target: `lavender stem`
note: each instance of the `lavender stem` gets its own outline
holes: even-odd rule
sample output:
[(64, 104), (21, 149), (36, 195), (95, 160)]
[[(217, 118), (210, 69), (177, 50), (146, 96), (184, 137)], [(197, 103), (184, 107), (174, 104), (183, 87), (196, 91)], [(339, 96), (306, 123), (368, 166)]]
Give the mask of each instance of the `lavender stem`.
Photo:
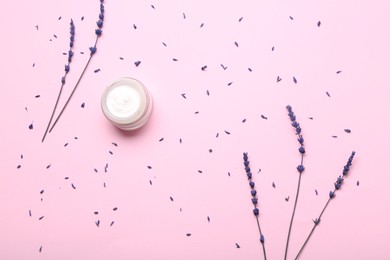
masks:
[(347, 163), (344, 167), (343, 171), (342, 176), (339, 176), (335, 183), (335, 189), (329, 193), (329, 197), (324, 207), (319, 215), (317, 219), (314, 220), (314, 225), (306, 239), (295, 258), (295, 260), (297, 260), (300, 255), (311, 237), (314, 232), (316, 228), (319, 224), (321, 220), (321, 218), (325, 211), (330, 201), (335, 197), (336, 193), (336, 191), (340, 189), (344, 181), (344, 178), (348, 173), (352, 164), (353, 159), (355, 155), (355, 151), (353, 151), (350, 156)]
[[(286, 260), (287, 259), (287, 255), (289, 242), (290, 237), (292, 228), (292, 226), (294, 218), (297, 205), (299, 195), (301, 179), (302, 174), (300, 171), (298, 181), (296, 194), (293, 211), (292, 214), (289, 227), (287, 239), (285, 253), (284, 259)], [(303, 162), (303, 155), (302, 153), (301, 160), (301, 166)]]

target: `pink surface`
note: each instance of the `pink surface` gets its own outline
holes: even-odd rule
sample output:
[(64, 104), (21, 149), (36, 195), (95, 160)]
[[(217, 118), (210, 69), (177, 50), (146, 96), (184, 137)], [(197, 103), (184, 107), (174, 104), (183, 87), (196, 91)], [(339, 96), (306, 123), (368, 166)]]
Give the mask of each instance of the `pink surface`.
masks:
[[(390, 53), (388, 1), (178, 1), (106, 1), (106, 21), (97, 52), (70, 104), (56, 127), (43, 144), (41, 139), (54, 104), (67, 57), (61, 54), (68, 50), (70, 17), (74, 19), (76, 28), (75, 55), (65, 88), (64, 98), (76, 81), (88, 57), (88, 49), (93, 43), (99, 4), (98, 0), (40, 1), (2, 1), (0, 57), (2, 98), (1, 109), (2, 121), (0, 191), (0, 259), (262, 259), (262, 251), (242, 161), (242, 152), (248, 152), (259, 194), (260, 221), (266, 240), (268, 259), (282, 259), (298, 176), (295, 168), (299, 162), (298, 144), (284, 106), (291, 104), (302, 127), (307, 151), (299, 201), (289, 249), (289, 259), (293, 259), (328, 197), (329, 192), (352, 150), (357, 152), (352, 169), (336, 199), (331, 202), (301, 259), (390, 259), (388, 244), (390, 238), (389, 175), (387, 166), (390, 128), (388, 116)], [(137, 78), (148, 87), (154, 98), (154, 109), (150, 122), (137, 133), (124, 134), (109, 124), (100, 110), (100, 96), (107, 85), (123, 75)], [(134, 61), (142, 62), (137, 68)]]

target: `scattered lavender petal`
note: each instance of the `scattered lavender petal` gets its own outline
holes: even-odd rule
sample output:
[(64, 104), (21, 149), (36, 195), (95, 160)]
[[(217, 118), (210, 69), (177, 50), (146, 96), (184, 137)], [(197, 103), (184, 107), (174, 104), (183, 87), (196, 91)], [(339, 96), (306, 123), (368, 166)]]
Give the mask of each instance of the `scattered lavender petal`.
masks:
[(227, 66), (224, 66), (222, 63), (221, 66), (225, 71), (227, 68)]
[(321, 25), (321, 21), (318, 21), (317, 24), (318, 27), (322, 26)]
[(229, 135), (232, 134), (228, 131), (224, 130), (225, 133)]
[(198, 173), (203, 173), (203, 171), (202, 170), (198, 170)]
[(295, 76), (293, 76), (293, 80), (295, 84), (297, 84), (297, 80)]
[(267, 120), (269, 118), (263, 115), (261, 115), (261, 118)]
[(164, 42), (161, 43), (166, 47), (167, 47), (167, 44)]
[(152, 166), (147, 166), (148, 169), (152, 169)]
[(134, 63), (137, 68), (141, 63), (141, 61), (135, 61)]
[(291, 16), (288, 17), (292, 20), (293, 20), (295, 19)]
[(209, 97), (210, 94), (209, 90), (206, 90), (206, 93)]
[(271, 49), (271, 51), (274, 51), (275, 47), (273, 46)]
[(116, 146), (117, 148), (118, 144), (114, 142), (113, 142), (112, 141), (112, 145)]
[(358, 187), (360, 184), (359, 179), (356, 184), (357, 184)]
[(339, 74), (343, 71), (340, 70), (335, 73)]
[(94, 215), (98, 215), (99, 214), (97, 210), (96, 212), (95, 210)]
[(239, 44), (235, 41), (234, 43), (236, 47), (239, 47)]
[(281, 76), (277, 76), (277, 82), (279, 82), (283, 79), (279, 77)]
[(164, 140), (164, 138), (160, 138), (159, 141), (160, 142)]
[(232, 82), (230, 82), (226, 85), (230, 86), (234, 83)]
[(245, 123), (246, 121), (246, 119), (244, 119), (243, 118), (242, 123)]
[(207, 216), (207, 221), (210, 223), (211, 220), (209, 216)]
[(29, 212), (29, 216), (32, 217), (32, 213), (30, 209)]
[(96, 226), (99, 227), (100, 223), (100, 220), (96, 220), (98, 221), (95, 221)]
[(113, 155), (113, 152), (111, 151), (108, 152), (112, 155)]
[(72, 183), (71, 185), (73, 189), (76, 189), (75, 185)]
[(65, 142), (64, 147), (67, 147), (68, 145), (68, 143), (66, 143)]
[(81, 104), (81, 108), (84, 108), (85, 106), (85, 102), (84, 102)]
[(199, 114), (199, 111), (196, 111), (195, 114)]
[(186, 94), (184, 93), (182, 94), (181, 94), (184, 99), (186, 99)]
[(150, 6), (154, 9), (155, 9), (155, 6), (153, 5)]
[(318, 192), (315, 188), (315, 192), (316, 196), (318, 196)]
[(113, 226), (114, 222), (113, 220), (110, 224), (110, 227)]
[(40, 194), (43, 194), (44, 192), (44, 190), (42, 190), (41, 189)]
[(170, 199), (173, 203), (174, 200), (170, 195)]
[(200, 26), (201, 29), (204, 25), (204, 24), (203, 22)]
[(229, 171), (228, 174), (229, 178), (231, 175), (231, 173)]
[(240, 248), (240, 246), (237, 242), (236, 244), (235, 242), (236, 248)]
[(57, 19), (60, 20), (61, 20), (62, 17), (61, 16)]
[(45, 217), (43, 216), (42, 216), (38, 219), (41, 220)]
[(94, 72), (95, 73), (97, 73), (101, 71), (100, 68), (99, 69), (95, 69)]
[(243, 17), (240, 17), (238, 21), (241, 22), (243, 19)]
[(328, 97), (331, 97), (328, 91), (326, 93)]
[(203, 66), (202, 65), (201, 70), (204, 71), (207, 69), (207, 65)]
[(124, 58), (123, 57), (119, 57), (120, 60), (124, 60)]
[(114, 206), (113, 211), (117, 211), (118, 209), (119, 208), (115, 207)]
[(272, 184), (273, 189), (274, 188), (276, 188), (276, 186), (274, 182)]
[(42, 246), (40, 246), (39, 251), (40, 254), (42, 251)]
[(210, 154), (211, 153), (214, 151), (211, 149), (208, 150)]
[(248, 71), (252, 72), (252, 69), (250, 68), (248, 68)]
[(20, 169), (21, 167), (21, 165), (19, 165), (18, 164), (17, 169)]
[(187, 237), (191, 236), (191, 233), (187, 233), (186, 235)]
[(349, 129), (345, 129), (343, 130), (347, 133), (351, 133), (351, 130)]
[(331, 137), (336, 138), (338, 137), (334, 135)]
[(290, 197), (288, 196), (289, 197), (285, 197), (285, 201), (288, 202)]
[(149, 180), (150, 185), (153, 185), (151, 180)]
[(29, 126), (29, 129), (32, 130), (33, 128), (33, 124), (32, 122)]
[(133, 25), (133, 28), (136, 29), (137, 29), (137, 27), (134, 23)]
[(178, 61), (179, 60), (175, 58), (171, 59), (174, 61)]
[(84, 20), (84, 16), (82, 16), (81, 19), (82, 22)]
[(36, 95), (35, 98), (39, 98), (40, 96), (41, 95)]
[(186, 19), (186, 15), (183, 11), (183, 19)]

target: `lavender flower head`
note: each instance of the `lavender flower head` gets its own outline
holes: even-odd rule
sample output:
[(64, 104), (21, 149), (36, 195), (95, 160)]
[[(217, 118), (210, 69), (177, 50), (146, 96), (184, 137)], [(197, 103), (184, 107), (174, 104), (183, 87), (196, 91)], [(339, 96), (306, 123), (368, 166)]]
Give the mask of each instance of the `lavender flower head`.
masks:
[[(288, 112), (288, 115), (291, 121), (291, 125), (295, 128), (296, 132), (297, 136), (298, 134), (298, 139), (297, 139), (300, 145), (299, 149), (298, 150), (301, 155), (305, 154), (304, 140), (302, 134), (302, 130), (299, 123), (296, 121), (296, 117), (290, 105), (287, 105), (286, 108)], [(297, 166), (297, 169), (299, 173), (302, 173), (304, 171), (305, 167), (301, 164)]]
[(74, 55), (73, 49), (75, 37), (75, 26), (73, 20), (74, 19), (71, 19), (70, 26), (70, 40), (68, 54), (68, 64), (65, 65), (65, 74), (61, 79), (61, 83), (64, 85), (66, 81), (66, 75), (69, 73), (70, 69), (70, 64)]
[(252, 199), (251, 199), (253, 206), (254, 204), (253, 214), (256, 216), (260, 215), (259, 214), (259, 210), (257, 207), (258, 200), (257, 197), (257, 192), (255, 188), (255, 182), (252, 181), (252, 175), (251, 170), (249, 166), (248, 154), (247, 153), (243, 153), (244, 167), (248, 178), (250, 189), (251, 187), (251, 193)]
[[(95, 33), (98, 39), (102, 34), (102, 30), (104, 22), (104, 0), (100, 0), (100, 12), (98, 17), (99, 19), (96, 23), (96, 24), (98, 28), (96, 30), (95, 28)], [(90, 54), (91, 56), (95, 54), (97, 50), (96, 43), (98, 42), (96, 41), (94, 46), (89, 48), (90, 50)]]

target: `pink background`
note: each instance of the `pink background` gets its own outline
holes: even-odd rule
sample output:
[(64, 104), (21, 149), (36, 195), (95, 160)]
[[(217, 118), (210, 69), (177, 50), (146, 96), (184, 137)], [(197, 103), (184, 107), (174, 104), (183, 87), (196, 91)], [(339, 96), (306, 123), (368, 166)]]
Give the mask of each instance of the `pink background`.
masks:
[[(106, 1), (106, 18), (98, 49), (73, 99), (56, 127), (43, 144), (41, 139), (54, 104), (67, 57), (61, 54), (68, 50), (70, 17), (74, 19), (76, 27), (75, 54), (65, 89), (64, 98), (74, 85), (88, 57), (88, 49), (93, 43), (99, 4), (98, 0), (70, 1), (1, 1), (1, 101), (0, 244), (0, 259), (263, 259), (242, 161), (242, 152), (248, 151), (259, 195), (261, 225), (265, 236), (268, 259), (282, 259), (298, 176), (295, 168), (299, 162), (298, 144), (285, 109), (286, 104), (291, 104), (302, 127), (307, 151), (299, 201), (289, 251), (289, 260), (294, 257), (327, 199), (335, 181), (352, 150), (357, 151), (353, 167), (336, 199), (331, 202), (301, 259), (390, 259), (388, 244), (390, 231), (388, 152), (390, 145), (388, 104), (390, 96), (388, 75), (390, 67), (389, 1), (258, 1), (253, 0), (231, 1)], [(155, 108), (149, 123), (137, 133), (123, 134), (108, 123), (100, 109), (100, 96), (107, 85), (121, 76), (134, 77), (144, 83), (153, 95)], [(138, 60), (142, 62), (137, 68), (133, 63)], [(108, 162), (108, 173), (103, 172)], [(229, 67), (224, 71), (220, 64)], [(299, 82), (294, 84), (293, 75)]]

